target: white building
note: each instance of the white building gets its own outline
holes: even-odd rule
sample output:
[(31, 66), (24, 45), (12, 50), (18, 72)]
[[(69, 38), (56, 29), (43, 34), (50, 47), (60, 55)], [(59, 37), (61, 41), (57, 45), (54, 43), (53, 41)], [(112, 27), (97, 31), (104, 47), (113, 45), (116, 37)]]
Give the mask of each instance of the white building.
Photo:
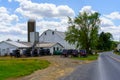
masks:
[(75, 46), (74, 45), (70, 45), (65, 39), (65, 33), (64, 32), (60, 32), (55, 30), (56, 31), (52, 30), (48, 29), (49, 30), (44, 31), (39, 38), (39, 41), (42, 42), (52, 42), (59, 43), (66, 49), (75, 49)]
[(50, 53), (53, 54), (54, 51), (58, 51), (59, 49), (59, 51), (63, 50), (64, 47), (60, 44), (58, 43), (40, 43), (39, 45), (39, 43), (35, 46), (38, 48), (50, 49)]
[(21, 44), (17, 42), (11, 41), (4, 41), (0, 42), (0, 54), (1, 56), (5, 55), (9, 55), (12, 51), (13, 50), (20, 48), (20, 49), (27, 48), (28, 48), (28, 46)]
[[(20, 49), (20, 53), (21, 55), (23, 51), (21, 50), (25, 50), (24, 49), (32, 47), (32, 43), (30, 42), (22, 42), (8, 41), (3, 41), (1, 42), (0, 43), (0, 56), (9, 55), (11, 53), (12, 53), (13, 50)], [(64, 48), (61, 44), (57, 43), (37, 43), (36, 46), (37, 49), (43, 48), (50, 49), (50, 53), (53, 54), (54, 51), (57, 50), (62, 50)]]
[(117, 50), (120, 51), (120, 44), (117, 45)]

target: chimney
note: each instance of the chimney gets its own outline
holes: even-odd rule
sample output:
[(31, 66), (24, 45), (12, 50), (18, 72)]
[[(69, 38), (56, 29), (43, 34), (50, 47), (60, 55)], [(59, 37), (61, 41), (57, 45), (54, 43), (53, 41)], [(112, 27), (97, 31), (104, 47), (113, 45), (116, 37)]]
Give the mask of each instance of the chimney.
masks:
[(36, 32), (36, 24), (35, 20), (31, 19), (30, 19), (27, 24), (28, 28), (28, 42), (30, 42), (30, 32)]

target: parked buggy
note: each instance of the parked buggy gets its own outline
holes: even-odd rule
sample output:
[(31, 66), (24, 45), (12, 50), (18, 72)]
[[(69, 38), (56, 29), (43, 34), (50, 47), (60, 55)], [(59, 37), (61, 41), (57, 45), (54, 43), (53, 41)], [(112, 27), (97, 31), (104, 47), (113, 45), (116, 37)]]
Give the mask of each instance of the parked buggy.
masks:
[(86, 57), (87, 55), (86, 50), (80, 50), (79, 52), (81, 57)]
[(79, 56), (78, 51), (79, 50), (72, 50), (72, 52), (71, 56), (76, 57), (78, 57)]
[(17, 57), (21, 57), (20, 52), (20, 50), (16, 49), (17, 50), (13, 50), (12, 53), (10, 53), (11, 58), (13, 56), (19, 58)]
[(68, 57), (68, 50), (64, 49), (62, 52), (61, 57)]
[(39, 56), (37, 49), (33, 49), (32, 52), (32, 56), (34, 57)]
[(45, 49), (41, 48), (39, 51), (39, 55), (41, 56), (46, 55), (50, 55), (51, 53), (50, 54), (50, 49)]
[(29, 49), (26, 49), (23, 51), (23, 55), (27, 57), (31, 57), (31, 48), (27, 48)]

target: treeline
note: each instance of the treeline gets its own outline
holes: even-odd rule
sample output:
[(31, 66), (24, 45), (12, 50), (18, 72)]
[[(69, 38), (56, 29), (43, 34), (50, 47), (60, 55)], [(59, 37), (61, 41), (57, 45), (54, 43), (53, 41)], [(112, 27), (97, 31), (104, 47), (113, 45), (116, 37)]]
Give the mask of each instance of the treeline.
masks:
[(114, 41), (113, 42), (113, 37), (111, 33), (108, 32), (104, 33), (106, 32), (101, 32), (98, 36), (98, 40), (97, 45), (95, 49), (98, 50), (106, 51), (113, 50), (117, 47), (118, 42)]

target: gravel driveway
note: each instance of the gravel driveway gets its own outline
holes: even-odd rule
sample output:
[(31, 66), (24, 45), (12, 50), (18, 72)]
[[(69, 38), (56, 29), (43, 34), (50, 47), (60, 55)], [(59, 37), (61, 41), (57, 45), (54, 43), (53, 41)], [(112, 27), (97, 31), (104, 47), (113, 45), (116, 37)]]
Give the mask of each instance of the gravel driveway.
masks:
[(42, 57), (38, 57), (38, 58), (47, 60), (51, 62), (51, 63), (49, 67), (43, 70), (40, 70), (36, 71), (30, 75), (16, 79), (19, 80), (57, 80), (61, 77), (69, 75), (69, 74), (75, 70), (77, 66), (82, 64), (89, 63), (91, 62), (89, 61), (85, 61), (75, 60), (68, 58), (62, 58), (59, 56), (46, 56)]

